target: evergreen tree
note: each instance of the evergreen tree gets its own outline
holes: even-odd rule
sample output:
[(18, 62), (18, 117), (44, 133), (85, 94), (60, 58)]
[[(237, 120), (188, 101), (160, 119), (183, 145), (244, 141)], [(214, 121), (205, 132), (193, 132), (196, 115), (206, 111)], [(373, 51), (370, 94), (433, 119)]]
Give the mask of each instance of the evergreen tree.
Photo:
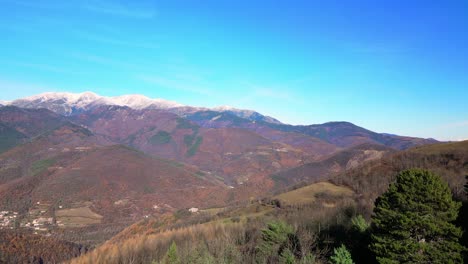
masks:
[(180, 262), (178, 255), (177, 248), (177, 247), (175, 243), (176, 242), (172, 242), (172, 243), (168, 250), (166, 258), (166, 263), (169, 264), (179, 264)]
[(466, 184), (464, 186), (465, 193), (468, 197), (468, 175), (465, 176), (466, 182)]
[(362, 215), (357, 215), (351, 219), (351, 223), (352, 223), (347, 243), (348, 247), (351, 252), (353, 259), (357, 260), (361, 263), (372, 263), (374, 260), (371, 253), (369, 249), (370, 237), (370, 225), (365, 219)]
[(335, 248), (334, 250), (334, 254), (330, 257), (330, 263), (333, 264), (354, 264), (353, 260), (352, 259), (351, 254), (347, 249), (345, 245), (341, 245), (339, 248)]
[(297, 236), (294, 231), (293, 227), (283, 222), (279, 221), (277, 222), (272, 222), (268, 223), (267, 228), (262, 230), (262, 241), (258, 247), (258, 262), (262, 263), (265, 262), (275, 262), (274, 260), (275, 258), (277, 262), (278, 257), (281, 257), (284, 251), (286, 250), (290, 251), (284, 255), (288, 257), (290, 252), (294, 258), (300, 258), (302, 254), (300, 242)]
[(362, 215), (357, 215), (351, 219), (352, 226), (352, 230), (356, 232), (361, 234), (366, 233), (369, 227), (369, 225), (366, 221)]
[(379, 263), (463, 263), (461, 252), (465, 249), (458, 243), (463, 231), (452, 223), (457, 217), (461, 203), (454, 201), (448, 185), (438, 176), (426, 170), (412, 169), (400, 172), (397, 176), (396, 182), (390, 185), (388, 190), (376, 200), (373, 218), (373, 228), (370, 248), (374, 253)]

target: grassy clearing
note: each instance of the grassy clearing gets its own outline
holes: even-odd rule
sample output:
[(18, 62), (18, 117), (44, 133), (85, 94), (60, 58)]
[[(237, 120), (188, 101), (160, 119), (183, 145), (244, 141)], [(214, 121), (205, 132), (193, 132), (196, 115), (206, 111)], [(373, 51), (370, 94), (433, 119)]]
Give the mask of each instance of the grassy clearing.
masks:
[(60, 210), (56, 211), (57, 221), (61, 223), (66, 227), (80, 227), (93, 224), (99, 224), (103, 217), (100, 215), (91, 211), (91, 209), (87, 207), (80, 207), (78, 208), (73, 208)]
[(286, 205), (299, 205), (311, 203), (315, 201), (317, 197), (326, 196), (339, 197), (352, 196), (354, 192), (350, 189), (346, 187), (340, 186), (327, 182), (320, 182), (307, 186), (285, 193), (276, 196), (273, 198), (278, 199)]
[(44, 160), (39, 160), (35, 162), (31, 165), (31, 171), (32, 175), (36, 175), (42, 172), (52, 165), (56, 162), (54, 159), (42, 159)]
[(205, 213), (211, 215), (215, 215), (221, 212), (226, 209), (223, 207), (219, 208), (212, 208), (204, 209), (200, 210), (201, 213)]

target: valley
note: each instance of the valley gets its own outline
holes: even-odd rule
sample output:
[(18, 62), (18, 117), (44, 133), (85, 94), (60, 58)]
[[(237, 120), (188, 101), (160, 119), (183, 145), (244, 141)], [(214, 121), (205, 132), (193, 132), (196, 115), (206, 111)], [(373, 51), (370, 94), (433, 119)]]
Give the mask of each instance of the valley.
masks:
[[(286, 125), (273, 118), (251, 111), (228, 108), (209, 109), (184, 106), (152, 100), (139, 96), (129, 96), (111, 100), (94, 94), (45, 94), (15, 101), (0, 108), (0, 147), (0, 231), (16, 241), (42, 239), (63, 245), (63, 253), (20, 253), (47, 262), (54, 260), (64, 261), (91, 251), (71, 263), (90, 263), (129, 262), (125, 258), (133, 254), (141, 263), (162, 258), (171, 241), (193, 241), (187, 232), (197, 234), (204, 240), (215, 239), (213, 233), (235, 238), (235, 232), (259, 234), (265, 223), (280, 219), (298, 228), (317, 233), (315, 242), (319, 248), (334, 247), (340, 240), (332, 229), (331, 222), (346, 226), (352, 217), (363, 215), (367, 220), (371, 217), (375, 199), (382, 194), (398, 171), (415, 167), (430, 169), (440, 174), (449, 184), (456, 197), (463, 199), (464, 174), (468, 173), (466, 143), (441, 143), (434, 140), (376, 133), (346, 122), (332, 122), (319, 125), (299, 126)], [(7, 252), (21, 252), (8, 246), (9, 240), (2, 240), (0, 246)], [(117, 261), (112, 259), (118, 248), (126, 248)], [(149, 255), (140, 250), (147, 247), (159, 250)], [(328, 253), (314, 252), (318, 258), (325, 258)], [(252, 238), (244, 243), (258, 243), (257, 238)], [(247, 258), (254, 253), (245, 251), (241, 255)], [(8, 253), (5, 258), (14, 259), (14, 253)], [(207, 252), (215, 250), (208, 245)]]

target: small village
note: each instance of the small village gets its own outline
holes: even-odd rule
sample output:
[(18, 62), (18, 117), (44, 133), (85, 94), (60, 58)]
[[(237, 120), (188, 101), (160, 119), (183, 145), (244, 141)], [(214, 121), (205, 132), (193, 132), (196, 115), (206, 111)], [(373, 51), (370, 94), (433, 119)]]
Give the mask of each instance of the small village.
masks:
[(42, 204), (38, 202), (33, 208), (29, 210), (28, 214), (25, 216), (20, 216), (19, 212), (4, 210), (0, 211), (0, 229), (8, 229), (25, 228), (30, 229), (34, 231), (34, 233), (50, 231), (49, 230), (51, 227), (60, 226), (60, 222), (55, 220), (52, 216), (49, 211), (49, 204)]
[(0, 229), (13, 229), (15, 228), (15, 224), (17, 221), (18, 216), (18, 212), (10, 211), (0, 211)]

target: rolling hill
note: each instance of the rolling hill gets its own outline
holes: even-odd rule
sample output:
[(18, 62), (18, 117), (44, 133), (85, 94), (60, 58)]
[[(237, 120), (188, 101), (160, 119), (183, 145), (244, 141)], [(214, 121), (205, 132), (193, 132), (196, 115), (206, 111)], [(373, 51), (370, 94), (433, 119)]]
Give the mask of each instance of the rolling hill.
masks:
[(271, 176), (271, 178), (275, 181), (277, 189), (285, 188), (288, 186), (304, 183), (308, 183), (326, 180), (335, 175), (357, 167), (361, 164), (374, 160), (380, 160), (385, 156), (396, 152), (394, 149), (380, 145), (365, 143), (354, 147), (345, 149), (319, 161), (314, 161), (291, 169), (285, 170)]
[[(335, 247), (346, 241), (352, 244), (353, 239), (360, 239), (349, 225), (357, 214), (364, 214), (367, 218), (371, 212), (374, 199), (383, 192), (399, 170), (415, 166), (429, 169), (441, 175), (450, 185), (456, 196), (465, 182), (464, 176), (468, 171), (468, 141), (452, 143), (442, 143), (418, 147), (399, 152), (377, 145), (364, 144), (351, 150), (363, 154), (368, 150), (384, 152), (383, 157), (367, 159), (367, 155), (361, 156), (365, 159), (357, 164), (347, 158), (351, 155), (345, 152), (339, 154), (344, 164), (350, 165), (347, 170), (334, 176), (332, 182), (321, 181), (267, 198), (245, 204), (223, 208), (209, 208), (194, 214), (176, 214), (157, 219), (147, 219), (130, 226), (104, 245), (84, 256), (72, 260), (71, 263), (89, 263), (90, 259), (98, 263), (105, 263), (109, 258), (124, 261), (130, 257), (139, 261), (147, 262), (155, 260), (163, 260), (171, 243), (175, 242), (178, 246), (180, 258), (187, 259), (201, 251), (215, 258), (224, 256), (239, 262), (248, 262), (255, 258), (255, 253), (267, 226), (274, 221), (284, 221), (294, 227), (300, 245), (305, 244), (313, 248), (326, 247)], [(325, 261), (330, 255), (316, 249), (314, 255), (318, 261)], [(202, 245), (193, 251), (193, 244)], [(116, 254), (116, 249), (123, 249), (120, 255)]]
[[(133, 95), (108, 98), (89, 93), (79, 94), (49, 93), (11, 102), (0, 108), (0, 209), (7, 212), (1, 218), (6, 228), (51, 237), (51, 243), (63, 244), (67, 257), (75, 254), (76, 244), (66, 244), (66, 241), (88, 246), (98, 245), (120, 233), (119, 238), (127, 237), (130, 231), (120, 232), (134, 223), (147, 223), (136, 232), (150, 233), (206, 221), (216, 225), (227, 222), (242, 226), (249, 221), (255, 222), (259, 231), (260, 222), (280, 217), (301, 225), (308, 221), (340, 221), (352, 215), (341, 209), (358, 210), (369, 214), (374, 199), (388, 184), (397, 170), (417, 166), (432, 169), (444, 175), (457, 195), (461, 193), (462, 179), (456, 175), (466, 173), (466, 143), (431, 144), (436, 140), (405, 137), (376, 133), (347, 122), (336, 122), (305, 126), (288, 125), (253, 111), (222, 107), (209, 109), (185, 106), (172, 102)], [(201, 214), (190, 215), (187, 209), (200, 210)], [(298, 221), (297, 215), (305, 216)]]
[(53, 130), (68, 122), (67, 120), (61, 116), (55, 113), (45, 109), (24, 109), (13, 106), (0, 107), (0, 153), (20, 144), (32, 138)]
[(268, 129), (285, 132), (292, 132), (313, 137), (334, 146), (338, 148), (346, 148), (359, 145), (365, 143), (379, 144), (399, 150), (406, 149), (415, 146), (427, 144), (436, 143), (437, 141), (433, 139), (426, 139), (377, 133), (360, 127), (348, 122), (330, 122), (322, 124), (303, 126), (298, 126), (258, 121), (260, 122), (251, 121), (243, 119), (226, 112), (220, 114), (213, 111), (200, 111), (189, 115), (186, 117), (204, 127), (238, 127), (256, 131), (261, 133), (262, 130), (268, 130)]
[(399, 171), (411, 168), (421, 168), (430, 170), (441, 176), (450, 186), (455, 196), (459, 199), (465, 199), (465, 195), (462, 187), (466, 183), (464, 175), (468, 175), (468, 141), (461, 142), (441, 143), (419, 146), (405, 151), (393, 153), (382, 158), (365, 163), (336, 175), (333, 179), (333, 183), (349, 186), (360, 195), (360, 203), (369, 215), (373, 207), (375, 198), (377, 197), (387, 189), (389, 183), (393, 181), (395, 176)]
[[(204, 128), (175, 114), (165, 111), (153, 109), (147, 109), (137, 110), (126, 107), (108, 106), (101, 106), (75, 116), (72, 120), (88, 128), (96, 134), (104, 137), (113, 142), (130, 146), (152, 155), (175, 160), (197, 166), (206, 174), (218, 178), (227, 184), (236, 187), (252, 183), (252, 187), (263, 192), (270, 190), (271, 182), (267, 179), (268, 175), (286, 168), (291, 168), (311, 160), (322, 154), (320, 147), (313, 155), (302, 149), (313, 148), (305, 143), (303, 148), (297, 148), (278, 141), (267, 138), (250, 130), (238, 128)], [(311, 138), (310, 142), (320, 141)], [(331, 147), (331, 152), (336, 148)]]

